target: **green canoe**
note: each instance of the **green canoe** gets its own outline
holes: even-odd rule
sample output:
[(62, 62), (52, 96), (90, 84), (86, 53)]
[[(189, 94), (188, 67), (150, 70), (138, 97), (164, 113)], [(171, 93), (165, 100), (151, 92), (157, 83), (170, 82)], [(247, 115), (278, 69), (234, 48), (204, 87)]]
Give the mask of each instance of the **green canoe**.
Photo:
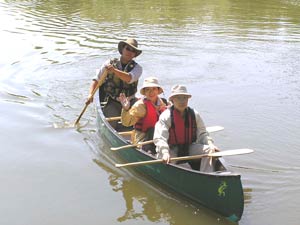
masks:
[[(138, 172), (154, 180), (165, 187), (165, 188), (173, 191), (189, 199), (193, 202), (209, 208), (232, 221), (236, 222), (239, 221), (242, 215), (244, 206), (244, 199), (243, 190), (239, 174), (227, 170), (223, 158), (218, 158), (216, 165), (217, 172), (211, 173), (206, 173), (181, 167), (173, 164), (153, 164), (131, 167)], [(98, 131), (109, 143), (113, 147), (128, 145), (128, 141), (110, 126), (103, 114), (98, 99), (96, 100), (97, 116), (97, 121)], [(113, 151), (117, 158), (121, 158), (122, 162), (135, 162), (155, 159), (152, 155), (134, 148), (128, 148), (125, 150)]]

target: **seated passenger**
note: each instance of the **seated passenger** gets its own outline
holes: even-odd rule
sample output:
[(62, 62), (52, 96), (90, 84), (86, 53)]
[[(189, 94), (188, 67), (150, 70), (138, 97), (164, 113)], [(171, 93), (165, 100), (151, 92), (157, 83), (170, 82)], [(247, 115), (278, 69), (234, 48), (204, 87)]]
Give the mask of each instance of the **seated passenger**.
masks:
[[(130, 109), (130, 104), (127, 97), (121, 93), (119, 98), (123, 108), (121, 114), (121, 121), (124, 126), (134, 126), (135, 131), (135, 135), (133, 143), (143, 142), (149, 140), (153, 140), (154, 126), (158, 119), (160, 114), (166, 109), (166, 100), (159, 97), (159, 95), (164, 92), (161, 86), (160, 86), (156, 77), (149, 77), (145, 79), (142, 87), (139, 92), (144, 96), (132, 105)], [(155, 147), (153, 143), (149, 145), (144, 145), (142, 149), (150, 153), (156, 154)]]
[[(189, 107), (188, 106), (188, 101), (191, 96), (187, 91), (186, 87), (182, 85), (177, 85), (172, 88), (169, 99), (173, 104), (170, 108), (166, 109), (161, 115), (155, 126), (155, 130), (153, 139), (156, 146), (156, 150), (158, 154), (158, 158), (162, 158), (165, 163), (170, 163), (170, 157), (178, 157), (192, 155), (196, 155), (213, 152), (217, 149), (212, 140), (207, 133), (206, 128), (198, 112)], [(201, 160), (194, 160), (188, 161), (190, 167), (194, 169), (203, 171), (204, 172), (214, 172), (214, 159), (212, 162), (211, 158), (206, 157)], [(178, 161), (178, 164), (183, 163), (182, 161)], [(201, 161), (201, 167), (199, 166)]]

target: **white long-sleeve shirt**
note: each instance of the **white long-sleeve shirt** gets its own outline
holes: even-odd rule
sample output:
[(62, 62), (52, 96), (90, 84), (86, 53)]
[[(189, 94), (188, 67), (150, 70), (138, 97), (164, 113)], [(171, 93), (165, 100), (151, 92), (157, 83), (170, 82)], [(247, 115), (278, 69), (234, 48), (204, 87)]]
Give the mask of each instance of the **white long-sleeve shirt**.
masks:
[[(156, 146), (156, 151), (158, 154), (169, 153), (170, 148), (168, 144), (169, 134), (169, 130), (171, 127), (171, 111), (169, 107), (168, 109), (163, 112), (160, 116), (158, 121), (155, 126), (155, 130), (153, 139)], [(209, 137), (209, 136), (203, 121), (199, 113), (195, 110), (194, 109), (195, 114), (195, 118), (197, 126), (196, 137), (196, 143), (206, 145), (210, 144), (208, 142), (213, 140)]]

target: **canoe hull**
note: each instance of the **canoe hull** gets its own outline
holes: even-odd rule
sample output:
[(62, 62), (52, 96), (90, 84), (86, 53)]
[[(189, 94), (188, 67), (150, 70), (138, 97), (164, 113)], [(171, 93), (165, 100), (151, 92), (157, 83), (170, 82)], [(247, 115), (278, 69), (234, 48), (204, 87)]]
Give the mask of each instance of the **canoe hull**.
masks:
[[(137, 166), (133, 167), (136, 171), (153, 179), (159, 183), (177, 193), (186, 197), (195, 202), (213, 210), (223, 216), (234, 222), (239, 221), (243, 213), (244, 201), (243, 191), (241, 182), (240, 175), (227, 171), (222, 171), (219, 173), (204, 173), (197, 171), (183, 168), (176, 165), (154, 164), (148, 164), (150, 165)], [(102, 137), (106, 139), (112, 147), (122, 146), (128, 144), (125, 139), (118, 134), (109, 124), (102, 113), (101, 108), (98, 104), (97, 107), (97, 118), (98, 130)], [(137, 150), (133, 147), (128, 149), (120, 150), (113, 153), (125, 162), (134, 162), (154, 159), (152, 156), (142, 151)]]

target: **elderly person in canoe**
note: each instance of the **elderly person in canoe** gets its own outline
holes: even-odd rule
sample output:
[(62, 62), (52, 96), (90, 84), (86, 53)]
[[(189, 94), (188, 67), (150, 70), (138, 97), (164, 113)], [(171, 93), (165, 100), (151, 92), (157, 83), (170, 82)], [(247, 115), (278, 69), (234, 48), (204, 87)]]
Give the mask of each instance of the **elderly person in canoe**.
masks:
[[(212, 138), (210, 138), (203, 121), (197, 111), (189, 107), (188, 106), (188, 102), (192, 95), (188, 93), (187, 88), (182, 85), (176, 85), (172, 87), (171, 94), (169, 98), (173, 105), (167, 109), (161, 114), (159, 119), (155, 126), (155, 130), (153, 139), (156, 146), (156, 150), (158, 154), (158, 158), (162, 158), (165, 163), (169, 163), (171, 157), (179, 157), (183, 156), (196, 155), (213, 152), (217, 149), (213, 142)], [(194, 169), (203, 171), (204, 172), (214, 172), (214, 161), (209, 158), (202, 158), (204, 159), (188, 161), (189, 166), (185, 162), (184, 164)], [(182, 164), (182, 161), (177, 162)]]
[[(135, 134), (133, 144), (149, 140), (153, 140), (154, 127), (160, 115), (166, 108), (167, 101), (159, 97), (160, 94), (163, 93), (163, 88), (159, 84), (157, 77), (149, 77), (144, 80), (142, 88), (140, 90), (140, 94), (144, 96), (136, 102), (130, 108), (130, 103), (125, 95), (121, 93), (119, 98), (123, 108), (121, 114), (121, 121), (124, 126), (134, 126)], [(143, 149), (149, 153), (155, 154), (155, 148), (154, 144), (143, 145)]]

